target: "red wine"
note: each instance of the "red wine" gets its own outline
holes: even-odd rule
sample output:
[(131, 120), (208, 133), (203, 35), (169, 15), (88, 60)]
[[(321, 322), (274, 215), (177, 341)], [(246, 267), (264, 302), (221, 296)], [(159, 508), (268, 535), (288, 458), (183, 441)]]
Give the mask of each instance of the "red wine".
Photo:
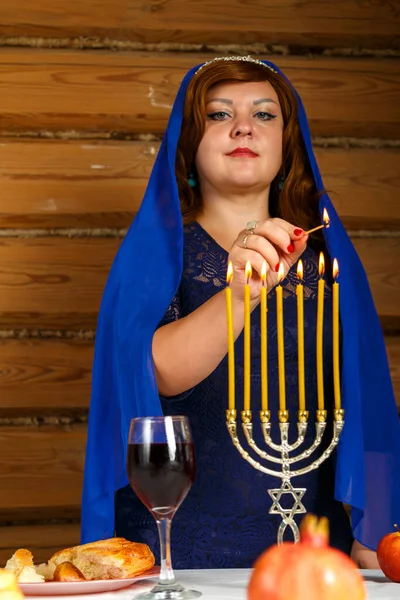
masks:
[(195, 466), (194, 447), (192, 443), (179, 442), (174, 446), (170, 446), (166, 443), (136, 444), (128, 444), (127, 465), (127, 472), (131, 487), (143, 503), (156, 517), (169, 516), (177, 509), (189, 490), (193, 482), (195, 473)]

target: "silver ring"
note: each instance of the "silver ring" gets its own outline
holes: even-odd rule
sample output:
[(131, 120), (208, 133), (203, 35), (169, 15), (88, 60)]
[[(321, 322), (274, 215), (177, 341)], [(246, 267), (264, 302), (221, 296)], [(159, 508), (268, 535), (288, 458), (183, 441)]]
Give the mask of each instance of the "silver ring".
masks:
[(254, 221), (249, 221), (246, 225), (246, 232), (251, 235), (254, 234), (255, 227), (257, 226), (258, 222), (253, 220)]
[(243, 241), (243, 246), (246, 250), (247, 248), (247, 240), (250, 234), (248, 234), (244, 236)]

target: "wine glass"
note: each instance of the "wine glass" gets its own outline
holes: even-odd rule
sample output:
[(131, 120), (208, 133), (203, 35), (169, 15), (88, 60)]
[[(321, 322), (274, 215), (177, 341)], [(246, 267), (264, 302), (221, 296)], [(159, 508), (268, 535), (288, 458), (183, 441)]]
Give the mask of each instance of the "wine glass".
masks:
[(189, 600), (201, 596), (201, 592), (186, 589), (176, 582), (172, 567), (170, 544), (170, 531), (172, 518), (191, 487), (195, 474), (195, 463), (194, 448), (188, 419), (182, 416), (136, 418), (131, 420), (128, 443), (127, 471), (130, 484), (135, 493), (152, 514), (157, 522), (160, 541), (161, 570), (157, 585), (150, 591), (139, 595), (142, 600)]

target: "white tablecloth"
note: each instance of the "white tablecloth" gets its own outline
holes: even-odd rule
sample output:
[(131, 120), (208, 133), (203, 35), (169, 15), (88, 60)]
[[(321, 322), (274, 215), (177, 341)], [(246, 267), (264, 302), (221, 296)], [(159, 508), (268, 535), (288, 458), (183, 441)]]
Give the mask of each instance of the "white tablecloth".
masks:
[[(250, 569), (228, 569), (226, 570), (199, 570), (175, 571), (176, 576), (180, 583), (186, 587), (198, 590), (203, 593), (201, 600), (246, 600), (246, 589), (250, 574)], [(381, 571), (366, 570), (362, 572), (365, 579), (368, 592), (368, 600), (400, 600), (400, 584), (393, 583), (386, 579)], [(86, 600), (134, 600), (140, 592), (149, 590), (155, 584), (150, 582), (142, 583), (138, 582), (132, 586), (116, 592), (92, 594), (83, 596), (64, 596), (63, 600), (82, 598)], [(47, 596), (46, 600), (56, 599), (56, 597)], [(305, 595), (304, 600), (308, 600)], [(36, 596), (36, 600), (40, 597)]]

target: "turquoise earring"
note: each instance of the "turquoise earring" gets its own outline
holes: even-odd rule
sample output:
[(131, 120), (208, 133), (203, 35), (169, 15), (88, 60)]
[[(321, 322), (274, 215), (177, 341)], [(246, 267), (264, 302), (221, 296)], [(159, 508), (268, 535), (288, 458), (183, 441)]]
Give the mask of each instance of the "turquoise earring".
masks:
[(282, 175), (281, 177), (278, 185), (280, 192), (283, 188), (285, 183), (285, 179)]
[(192, 173), (189, 173), (188, 179), (188, 183), (191, 188), (192, 188), (196, 187), (197, 183), (195, 178), (194, 177)]

